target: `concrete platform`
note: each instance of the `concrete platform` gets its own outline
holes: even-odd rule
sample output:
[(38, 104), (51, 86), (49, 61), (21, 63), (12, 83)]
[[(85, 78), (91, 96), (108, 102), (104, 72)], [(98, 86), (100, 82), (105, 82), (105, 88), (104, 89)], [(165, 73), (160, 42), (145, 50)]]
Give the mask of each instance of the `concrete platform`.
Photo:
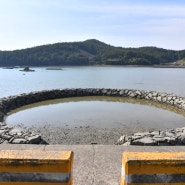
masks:
[(175, 146), (171, 147), (161, 146), (154, 147), (150, 146), (144, 147), (146, 146), (127, 146), (105, 145), (0, 145), (0, 150), (72, 150), (74, 153), (73, 179), (73, 185), (120, 185), (121, 162), (122, 158), (122, 153), (125, 151), (164, 151), (176, 152), (185, 151), (185, 146)]

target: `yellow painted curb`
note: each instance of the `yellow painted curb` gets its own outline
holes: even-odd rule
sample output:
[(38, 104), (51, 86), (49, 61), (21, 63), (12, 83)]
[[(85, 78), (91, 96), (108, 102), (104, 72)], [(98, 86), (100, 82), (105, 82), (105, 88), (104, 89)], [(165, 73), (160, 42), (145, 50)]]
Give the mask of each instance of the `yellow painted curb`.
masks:
[(123, 153), (122, 164), (121, 177), (120, 181), (120, 185), (148, 185), (152, 184), (159, 185), (166, 185), (170, 184), (177, 185), (185, 185), (185, 152), (125, 152)]
[(51, 185), (72, 185), (72, 174), (73, 156), (73, 152), (69, 151), (54, 151), (32, 150), (0, 150), (0, 184), (3, 185), (45, 185), (43, 184)]

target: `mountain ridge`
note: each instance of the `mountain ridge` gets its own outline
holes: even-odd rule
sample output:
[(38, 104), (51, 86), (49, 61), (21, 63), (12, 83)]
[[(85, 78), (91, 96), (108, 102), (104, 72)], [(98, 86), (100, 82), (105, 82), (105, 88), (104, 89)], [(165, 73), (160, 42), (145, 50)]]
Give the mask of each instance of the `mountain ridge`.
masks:
[(116, 47), (105, 43), (95, 39), (89, 39), (89, 40), (78, 42), (66, 42), (50, 44), (42, 45), (29, 48), (10, 51), (0, 51), (0, 66), (47, 66), (70, 65), (118, 65), (146, 65), (167, 64), (181, 60), (185, 60), (185, 50), (179, 50), (179, 51), (160, 48), (148, 46), (136, 48), (130, 48)]

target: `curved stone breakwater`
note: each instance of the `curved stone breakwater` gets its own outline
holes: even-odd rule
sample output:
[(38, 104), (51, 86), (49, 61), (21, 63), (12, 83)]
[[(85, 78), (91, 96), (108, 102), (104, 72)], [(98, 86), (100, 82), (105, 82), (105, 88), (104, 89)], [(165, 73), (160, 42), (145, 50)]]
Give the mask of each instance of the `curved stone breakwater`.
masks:
[[(44, 143), (44, 140), (40, 136), (33, 133), (26, 133), (22, 130), (17, 129), (8, 127), (4, 122), (4, 118), (7, 114), (9, 112), (13, 110), (22, 106), (42, 101), (54, 99), (72, 97), (95, 96), (107, 96), (126, 97), (135, 98), (153, 101), (164, 104), (170, 105), (178, 108), (185, 111), (185, 98), (181, 97), (171, 94), (163, 93), (152, 91), (137, 90), (129, 89), (107, 89), (101, 88), (103, 89), (89, 88), (84, 89), (78, 88), (80, 89), (61, 89), (49, 90), (27, 93), (29, 94), (22, 94), (14, 96), (10, 96), (5, 98), (1, 98), (0, 101), (0, 143), (8, 142), (9, 143), (33, 143), (35, 144)], [(130, 143), (123, 139), (123, 135), (118, 144), (122, 144), (125, 142)], [(184, 144), (183, 142), (180, 144)]]

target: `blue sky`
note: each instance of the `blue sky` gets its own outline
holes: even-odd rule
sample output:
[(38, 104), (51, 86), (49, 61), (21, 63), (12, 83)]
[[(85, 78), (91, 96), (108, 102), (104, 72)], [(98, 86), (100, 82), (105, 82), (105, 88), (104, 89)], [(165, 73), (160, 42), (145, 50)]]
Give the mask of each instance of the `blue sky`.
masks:
[(97, 39), (111, 45), (117, 46), (128, 47), (154, 46), (162, 48), (180, 50), (185, 48), (185, 0), (0, 0), (0, 50), (9, 50), (20, 49), (34, 46), (59, 42), (64, 42), (83, 41), (89, 39)]

